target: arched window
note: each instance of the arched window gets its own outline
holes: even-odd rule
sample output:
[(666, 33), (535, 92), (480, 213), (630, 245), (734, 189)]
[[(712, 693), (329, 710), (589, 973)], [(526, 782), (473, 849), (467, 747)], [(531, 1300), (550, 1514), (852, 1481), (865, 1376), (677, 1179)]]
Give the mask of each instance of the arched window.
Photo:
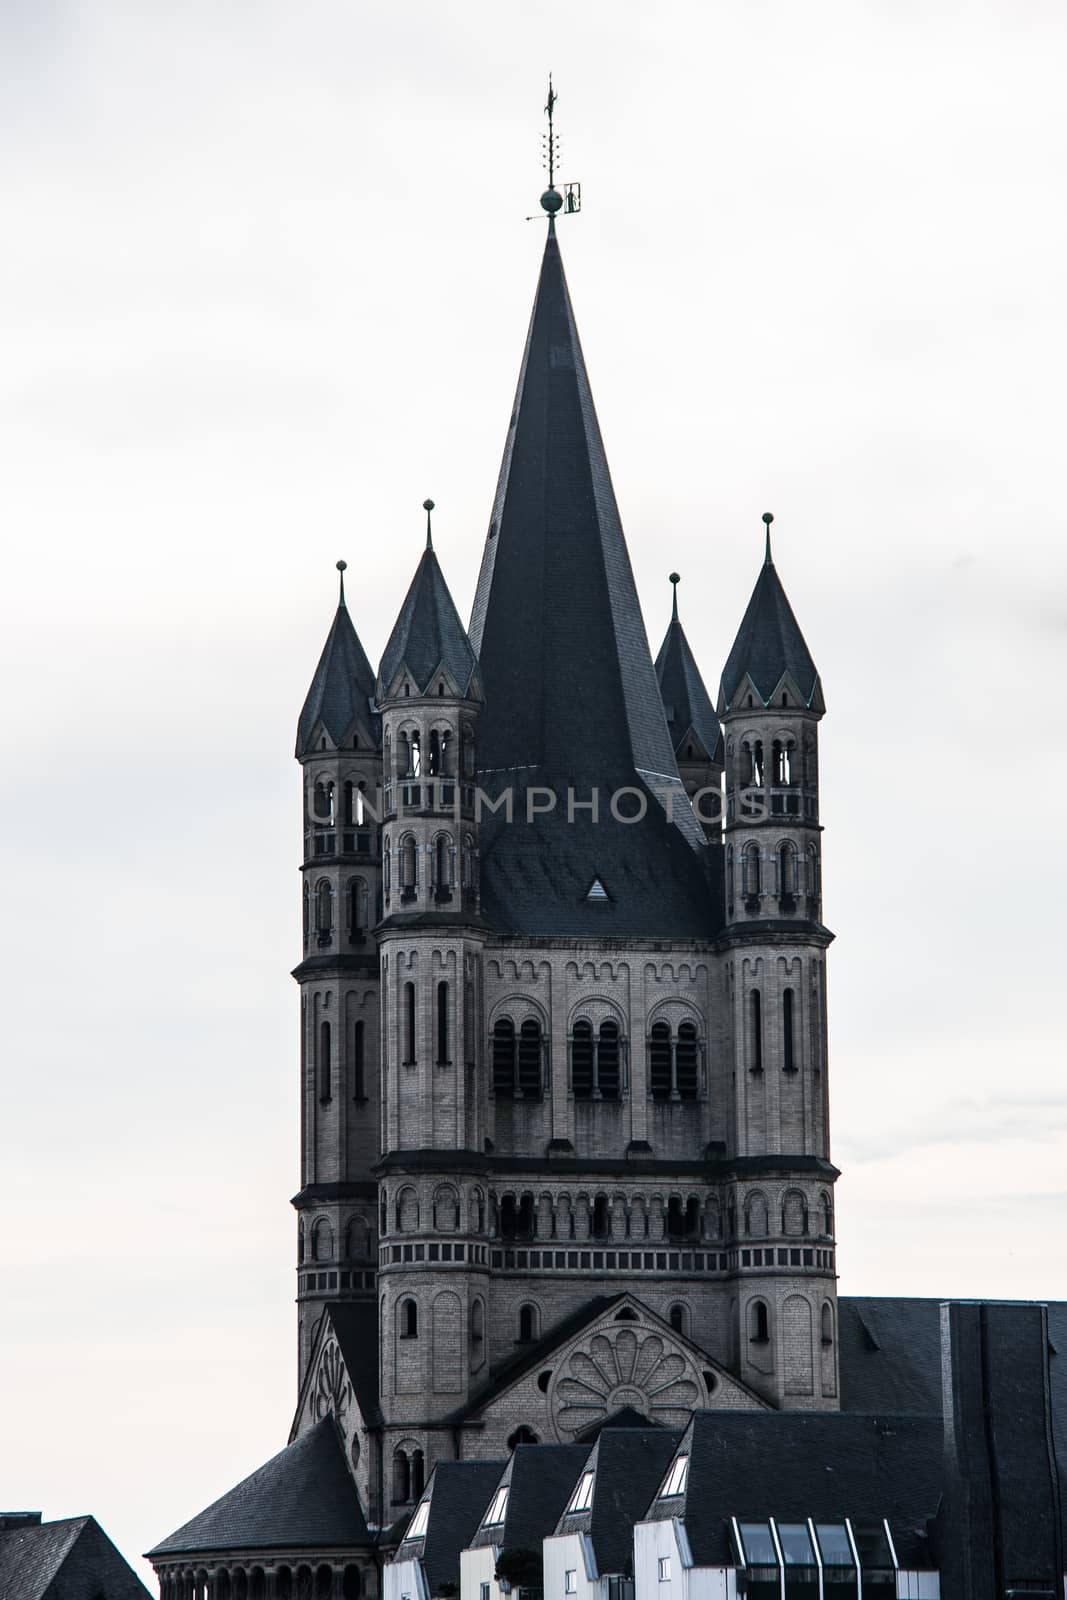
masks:
[(469, 779), (473, 778), (475, 769), (474, 754), (474, 741), (471, 729), (465, 726), (462, 730), (461, 737), (461, 764), (462, 776)]
[(501, 1017), (494, 1025), (492, 1040), (492, 1073), (494, 1094), (504, 1096), (513, 1095), (516, 1087), (515, 1076), (516, 1044), (514, 1023), (511, 1018)]
[(766, 1197), (759, 1191), (749, 1195), (745, 1205), (744, 1220), (745, 1235), (749, 1237), (760, 1238), (768, 1237), (769, 1219)]
[(450, 1185), (444, 1185), (435, 1192), (433, 1202), (433, 1223), (436, 1230), (442, 1232), (451, 1232), (457, 1229), (459, 1221), (459, 1201), (457, 1191)]
[(817, 847), (813, 844), (808, 846), (807, 855), (807, 892), (813, 902), (817, 902), (819, 895), (819, 860)]
[(477, 1298), (471, 1303), (470, 1312), (470, 1335), (472, 1343), (481, 1343), (484, 1337), (484, 1306), (481, 1298)]
[(315, 821), (332, 826), (334, 820), (334, 784), (329, 781), (320, 780), (315, 783), (313, 794), (313, 816)]
[(420, 777), (422, 770), (421, 747), (421, 733), (414, 729), (410, 735), (409, 744), (410, 755), (409, 762), (409, 775), (413, 777)]
[(417, 1191), (411, 1185), (403, 1187), (397, 1192), (395, 1202), (396, 1232), (415, 1232), (420, 1226), (420, 1209)]
[(472, 894), (476, 891), (478, 871), (476, 850), (473, 834), (465, 833), (463, 837), (462, 860), (462, 881), (464, 890)]
[(761, 866), (759, 846), (755, 842), (751, 842), (744, 847), (742, 858), (743, 893), (746, 899), (759, 898), (761, 891)]
[(317, 1262), (322, 1262), (331, 1260), (333, 1256), (333, 1238), (331, 1226), (326, 1218), (318, 1218), (313, 1226), (311, 1238), (312, 1248), (312, 1259)]
[(764, 1301), (756, 1299), (750, 1303), (749, 1312), (750, 1339), (753, 1344), (765, 1344), (769, 1342), (769, 1317), (767, 1305)]
[(594, 1082), (594, 1045), (592, 1023), (580, 1018), (573, 1026), (571, 1041), (571, 1079), (572, 1093), (576, 1099), (592, 1097)]
[(773, 754), (774, 772), (773, 781), (775, 785), (786, 787), (793, 784), (793, 746), (789, 740), (775, 740), (773, 744)]
[[(441, 771), (441, 737), (439, 731), (435, 729), (430, 732), (428, 759), (428, 776), (438, 776)], [(443, 688), (443, 684), (438, 686)]]
[(392, 1500), (394, 1504), (405, 1504), (411, 1499), (411, 1482), (410, 1465), (406, 1451), (399, 1449), (394, 1452), (393, 1469)]
[(390, 840), (387, 834), (383, 842), (383, 883), (384, 895), (388, 900), (391, 890), (391, 864), (392, 856)]
[(794, 844), (785, 840), (778, 848), (778, 858), (779, 894), (782, 901), (793, 901), (798, 891), (797, 878), (797, 854)]
[(823, 1192), (821, 1196), (822, 1228), (824, 1236), (832, 1238), (833, 1230), (832, 1202), (829, 1192)]
[(735, 889), (734, 877), (735, 865), (735, 857), (734, 848), (731, 844), (727, 849), (726, 858), (726, 880), (728, 907), (728, 913), (732, 916), (734, 907)]
[(651, 1027), (649, 1045), (649, 1087), (652, 1098), (657, 1101), (670, 1100), (672, 1083), (672, 1055), (670, 1026), (665, 1022), (657, 1022)]
[(620, 1095), (621, 1079), (620, 1062), (621, 1050), (618, 1024), (607, 1019), (600, 1026), (595, 1065), (595, 1092), (603, 1099), (618, 1099)]
[(360, 1218), (353, 1218), (348, 1225), (346, 1236), (346, 1259), (361, 1261), (369, 1258), (369, 1234), (367, 1225)]
[(686, 1239), (698, 1239), (700, 1235), (700, 1202), (696, 1196), (691, 1195), (686, 1199), (684, 1229)]
[[(384, 1187), (380, 1196), (379, 1207), (379, 1231), (381, 1236), (384, 1237), (388, 1230), (388, 1203), (387, 1194)], [(399, 1212), (398, 1214), (398, 1227), (399, 1225)]]
[(436, 1058), (438, 1066), (446, 1066), (450, 1064), (449, 1036), (449, 985), (444, 979), (437, 983), (437, 1054)]
[(750, 1070), (757, 1073), (763, 1071), (763, 1047), (761, 995), (759, 989), (753, 989), (750, 994)]
[(542, 1045), (540, 1024), (537, 1020), (528, 1018), (521, 1025), (518, 1044), (518, 1084), (522, 1097), (526, 1099), (539, 1099), (542, 1091)]
[(502, 1196), (500, 1208), (500, 1237), (506, 1239), (523, 1239), (533, 1237), (534, 1221), (533, 1196), (529, 1194), (522, 1195), (518, 1200), (513, 1193)]
[(789, 1074), (797, 1071), (794, 1048), (794, 991), (790, 986), (783, 991), (782, 1000), (783, 1053), (783, 1070)]
[(425, 1476), (424, 1455), (423, 1450), (417, 1449), (412, 1453), (411, 1472), (411, 1485), (412, 1499), (418, 1499), (423, 1493)]
[(348, 919), (350, 932), (354, 934), (362, 932), (367, 928), (369, 920), (369, 901), (367, 884), (363, 878), (354, 878), (349, 882), (348, 897)]
[(606, 1196), (601, 1194), (596, 1196), (594, 1200), (591, 1221), (591, 1230), (593, 1238), (602, 1239), (610, 1238), (610, 1214), (608, 1201)]
[(403, 987), (403, 1005), (404, 1065), (414, 1065), (416, 1061), (416, 1023), (415, 984), (407, 981)]
[(751, 739), (744, 742), (741, 747), (742, 757), (742, 784), (746, 786), (762, 787), (764, 782), (763, 763), (763, 745), (760, 739)]
[(365, 1022), (361, 1019), (355, 1022), (353, 1037), (353, 1096), (356, 1101), (366, 1100), (365, 1077)]
[(833, 1346), (833, 1311), (829, 1302), (824, 1302), (821, 1311), (821, 1343), (825, 1346)]
[(691, 1022), (683, 1022), (679, 1025), (676, 1048), (676, 1071), (678, 1096), (683, 1100), (696, 1100), (699, 1095), (700, 1083), (699, 1060), (699, 1045), (696, 1025)]
[(398, 777), (407, 777), (410, 772), (410, 752), (408, 736), (406, 732), (400, 731), (397, 736), (396, 753), (396, 772)]
[(316, 930), (321, 935), (330, 933), (333, 925), (333, 889), (328, 879), (323, 878), (318, 881), (315, 892), (316, 906)]
[(433, 865), (433, 880), (435, 892), (441, 899), (450, 895), (454, 879), (454, 851), (451, 837), (444, 833), (437, 835), (434, 842)]
[(521, 1424), (508, 1436), (507, 1445), (510, 1451), (514, 1450), (518, 1445), (537, 1444), (539, 1440), (535, 1432), (525, 1424)]
[(402, 839), (400, 846), (400, 879), (402, 894), (409, 897), (413, 897), (418, 885), (418, 849), (414, 836), (409, 834)]
[(538, 1333), (537, 1310), (533, 1304), (528, 1303), (521, 1306), (519, 1312), (519, 1324), (518, 1343), (530, 1343), (535, 1341)]
[(477, 1186), (472, 1193), (473, 1228), (476, 1233), (483, 1233), (485, 1226), (485, 1209), (484, 1192)]
[(418, 1309), (416, 1301), (411, 1298), (406, 1298), (400, 1304), (400, 1337), (405, 1339), (416, 1338), (418, 1334)]
[(684, 1215), (681, 1198), (672, 1195), (668, 1201), (666, 1224), (667, 1238), (678, 1241), (684, 1237)]
[(318, 1061), (319, 1099), (324, 1104), (330, 1101), (332, 1096), (331, 1024), (324, 1019), (319, 1026), (319, 1057)]
[(805, 1236), (808, 1231), (808, 1215), (806, 1202), (802, 1193), (794, 1190), (787, 1192), (783, 1199), (782, 1210), (782, 1233), (789, 1236)]
[(310, 891), (309, 883), (305, 880), (302, 893), (302, 919), (303, 935), (305, 943), (309, 940), (311, 926)]
[(688, 1330), (687, 1325), (687, 1309), (684, 1304), (676, 1303), (669, 1308), (668, 1318), (669, 1324), (672, 1330), (682, 1335), (686, 1335)]

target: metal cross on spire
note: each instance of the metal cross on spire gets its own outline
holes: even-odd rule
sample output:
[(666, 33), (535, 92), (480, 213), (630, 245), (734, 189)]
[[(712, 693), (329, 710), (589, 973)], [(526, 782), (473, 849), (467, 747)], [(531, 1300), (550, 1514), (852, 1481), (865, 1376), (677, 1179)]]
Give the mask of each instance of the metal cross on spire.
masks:
[(547, 100), (544, 108), (548, 119), (548, 133), (542, 136), (543, 152), (543, 163), (548, 173), (548, 187), (541, 196), (540, 205), (549, 218), (550, 231), (554, 231), (555, 217), (561, 210), (565, 215), (576, 214), (581, 210), (581, 197), (580, 184), (575, 182), (562, 184), (562, 195), (557, 188), (555, 174), (559, 156), (559, 138), (554, 129), (554, 108), (558, 98), (555, 92), (550, 73)]

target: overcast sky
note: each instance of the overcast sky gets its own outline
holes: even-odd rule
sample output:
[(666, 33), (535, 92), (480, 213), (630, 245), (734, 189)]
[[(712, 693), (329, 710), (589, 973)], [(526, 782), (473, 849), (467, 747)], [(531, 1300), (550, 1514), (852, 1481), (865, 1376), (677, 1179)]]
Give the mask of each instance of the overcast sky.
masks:
[(0, 518), (4, 541), (3, 974), (1, 1507), (95, 1514), (129, 1557), (149, 1547), (284, 1444), (295, 1399), (294, 1218), (287, 1201), (296, 1188), (300, 802), (293, 727), (335, 605), (335, 558), (348, 558), (350, 611), (375, 662), (420, 552), (423, 498), (434, 496), (436, 547), (462, 613), (468, 613), (542, 247), (539, 150), (546, 72), (555, 72), (564, 177), (581, 179), (585, 210), (559, 233), (653, 650), (669, 617), (668, 570), (680, 570), (682, 616), (712, 692), (762, 559), (762, 511), (774, 511), (777, 563), (824, 680), (825, 911), (831, 927), (831, 1082), (842, 1292), (1064, 1298), (1067, 1140), (1064, 1094), (1064, 524), (1065, 14), (1061, 4), (558, 0), (440, 2), (4, 0), (0, 13)]

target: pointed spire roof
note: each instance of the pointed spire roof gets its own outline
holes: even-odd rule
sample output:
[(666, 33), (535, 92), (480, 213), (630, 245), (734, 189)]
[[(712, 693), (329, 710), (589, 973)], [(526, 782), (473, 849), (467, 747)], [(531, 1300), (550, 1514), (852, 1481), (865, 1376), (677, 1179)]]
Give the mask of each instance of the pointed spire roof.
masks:
[(370, 725), (375, 683), (374, 674), (346, 607), (344, 592), (344, 562), (337, 563), (341, 576), (338, 608), (299, 718), (295, 753), (298, 759), (310, 753), (315, 729), (321, 722), (335, 745), (339, 745), (349, 727), (356, 718)]
[[(702, 874), (692, 859), (705, 841), (681, 786), (555, 233), (549, 228), (477, 589), (470, 630), (486, 698), (479, 729), (479, 780), (485, 790), (548, 788), (558, 797), (554, 815), (510, 826), (483, 818), (483, 905), (494, 925), (548, 934), (593, 931), (603, 937), (606, 917), (662, 935), (707, 932), (714, 919)], [(629, 826), (605, 815), (613, 792), (634, 788), (648, 792), (647, 817)], [(566, 820), (567, 789), (584, 799), (595, 786), (600, 797), (600, 819)], [(594, 877), (612, 885), (613, 911), (586, 900)], [(516, 791), (516, 819), (524, 806)]]
[(806, 707), (821, 712), (825, 709), (819, 675), (774, 565), (770, 545), (768, 518), (765, 560), (721, 678), (718, 709), (720, 715), (734, 707), (743, 692), (754, 691), (765, 706), (770, 703), (784, 676), (789, 678)]
[(443, 667), (456, 685), (461, 695), (468, 696), (477, 674), (476, 657), (445, 580), (432, 545), (429, 527), (429, 502), (427, 520), (427, 543), (382, 657), (378, 677), (379, 700), (389, 695), (402, 666), (411, 676), (418, 694), (427, 692), (436, 672)]
[(678, 615), (677, 592), (678, 575), (671, 573), (671, 580), (674, 587), (672, 618), (655, 662), (655, 667), (669, 729), (676, 756), (690, 732), (696, 736), (710, 761), (721, 765), (723, 758), (722, 730)]

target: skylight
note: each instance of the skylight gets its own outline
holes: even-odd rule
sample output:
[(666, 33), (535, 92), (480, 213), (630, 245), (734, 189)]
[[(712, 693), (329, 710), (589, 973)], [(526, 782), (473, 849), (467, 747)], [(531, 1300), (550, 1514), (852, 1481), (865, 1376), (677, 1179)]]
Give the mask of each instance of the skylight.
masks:
[(591, 1503), (594, 1480), (594, 1472), (584, 1472), (573, 1494), (567, 1509), (568, 1513), (587, 1510)]
[(689, 1460), (688, 1454), (678, 1456), (673, 1462), (666, 1481), (660, 1493), (660, 1497), (669, 1497), (683, 1494), (686, 1490)]
[(502, 1524), (505, 1519), (508, 1500), (509, 1490), (507, 1486), (498, 1489), (484, 1518), (483, 1525), (488, 1526)]
[(417, 1507), (405, 1533), (405, 1540), (419, 1538), (425, 1535), (427, 1526), (430, 1503), (429, 1499), (424, 1499)]

